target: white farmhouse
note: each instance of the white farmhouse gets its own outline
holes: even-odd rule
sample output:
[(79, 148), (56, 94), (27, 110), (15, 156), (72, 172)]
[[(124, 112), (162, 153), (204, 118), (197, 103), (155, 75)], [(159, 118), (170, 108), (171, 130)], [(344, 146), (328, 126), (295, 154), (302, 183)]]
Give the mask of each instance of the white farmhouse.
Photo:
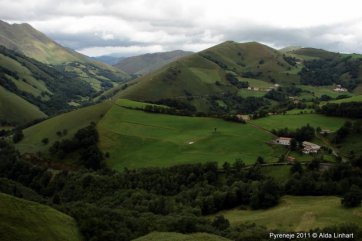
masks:
[(318, 152), (321, 148), (322, 147), (318, 145), (310, 142), (305, 141), (301, 144), (303, 145), (303, 150), (301, 151), (305, 154), (316, 153), (318, 153)]
[(276, 144), (284, 145), (289, 146), (291, 142), (292, 138), (286, 137), (278, 137), (275, 141)]

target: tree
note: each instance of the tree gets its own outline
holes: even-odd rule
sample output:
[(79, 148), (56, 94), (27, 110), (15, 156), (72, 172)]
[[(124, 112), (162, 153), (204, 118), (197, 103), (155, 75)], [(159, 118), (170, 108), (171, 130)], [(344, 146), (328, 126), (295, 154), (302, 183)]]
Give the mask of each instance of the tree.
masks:
[(46, 145), (49, 143), (49, 139), (47, 138), (43, 138), (42, 141), (43, 144)]
[(258, 187), (254, 190), (251, 196), (250, 204), (253, 209), (267, 208), (275, 205), (279, 202), (280, 194), (280, 188), (276, 182), (272, 179), (267, 179), (269, 180), (264, 181), (261, 183), (259, 183)]
[(258, 157), (256, 161), (256, 164), (265, 164), (265, 159), (264, 161), (263, 157), (259, 156)]
[(96, 145), (91, 145), (93, 146), (90, 146), (84, 150), (81, 151), (80, 156), (81, 163), (87, 168), (96, 170), (102, 168), (103, 166), (103, 161), (104, 159), (103, 154)]
[(222, 215), (217, 215), (214, 219), (212, 223), (212, 226), (216, 228), (216, 229), (223, 230), (227, 229), (230, 225), (229, 221)]
[(356, 185), (352, 185), (349, 191), (344, 195), (342, 200), (341, 201), (342, 205), (346, 207), (355, 207), (360, 205), (362, 200), (362, 193), (361, 189), (357, 186)]
[(292, 137), (290, 144), (290, 150), (293, 151), (297, 150), (298, 146), (298, 142), (293, 138)]
[(245, 167), (245, 165), (243, 161), (241, 160), (243, 159), (238, 158), (238, 160), (237, 158), (233, 164), (233, 168), (238, 172), (243, 168)]
[(20, 129), (16, 129), (13, 136), (13, 142), (16, 143), (20, 142), (24, 137), (23, 131)]
[(303, 168), (301, 164), (300, 163), (296, 161), (295, 164), (294, 162), (290, 170), (292, 174), (297, 173), (301, 173), (303, 172)]

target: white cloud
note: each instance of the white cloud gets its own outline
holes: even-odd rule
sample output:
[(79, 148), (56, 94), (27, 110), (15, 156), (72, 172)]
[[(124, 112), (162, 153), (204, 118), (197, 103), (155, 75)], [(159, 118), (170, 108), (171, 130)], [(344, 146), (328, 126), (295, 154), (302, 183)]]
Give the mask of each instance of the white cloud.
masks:
[(151, 46), (144, 46), (146, 47), (138, 46), (129, 46), (125, 47), (121, 46), (113, 47), (109, 46), (103, 47), (93, 47), (81, 49), (78, 50), (79, 52), (89, 56), (94, 56), (109, 55), (114, 54), (116, 53), (121, 55), (122, 56), (129, 56), (141, 54), (146, 53), (162, 52), (166, 50), (160, 45), (153, 45)]
[(275, 46), (297, 45), (325, 48), (336, 51), (344, 51), (357, 52), (361, 49), (362, 37), (362, 16), (360, 12), (362, 5), (360, 0), (350, 0), (342, 2), (338, 0), (324, 1), (307, 0), (301, 1), (279, 0), (184, 0), (180, 1), (172, 0), (78, 0), (0, 0), (0, 18), (12, 22), (27, 22), (49, 35), (68, 47), (90, 54), (105, 54), (115, 51), (119, 53), (136, 54), (155, 49), (169, 50), (182, 48), (189, 50), (197, 51), (226, 40), (232, 40), (239, 41), (252, 40), (269, 43)]

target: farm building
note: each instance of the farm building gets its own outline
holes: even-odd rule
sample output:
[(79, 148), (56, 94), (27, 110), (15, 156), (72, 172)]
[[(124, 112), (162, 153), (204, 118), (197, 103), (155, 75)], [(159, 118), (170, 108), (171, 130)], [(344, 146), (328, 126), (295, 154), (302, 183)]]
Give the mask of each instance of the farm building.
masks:
[(293, 138), (285, 137), (278, 137), (275, 141), (275, 143), (282, 145), (284, 145), (289, 146), (291, 142), (291, 139)]
[(348, 90), (347, 89), (342, 87), (341, 85), (337, 85), (335, 89), (334, 87), (334, 91), (337, 92), (347, 92)]
[(333, 132), (329, 129), (322, 129), (320, 132), (320, 134), (324, 135), (332, 133)]
[(305, 154), (316, 153), (318, 153), (318, 152), (321, 148), (322, 147), (318, 145), (310, 142), (305, 141), (301, 144), (303, 145), (303, 150), (301, 151)]

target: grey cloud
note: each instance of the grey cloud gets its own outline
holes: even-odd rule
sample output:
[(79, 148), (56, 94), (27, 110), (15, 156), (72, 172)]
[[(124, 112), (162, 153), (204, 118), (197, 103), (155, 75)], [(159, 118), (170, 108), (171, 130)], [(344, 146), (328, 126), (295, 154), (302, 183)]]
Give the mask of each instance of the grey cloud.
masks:
[[(20, 0), (16, 1), (0, 0), (0, 19), (18, 22), (28, 22), (64, 46), (77, 50), (93, 48), (122, 47), (132, 47), (137, 46), (146, 51), (152, 46), (160, 46), (165, 50), (171, 50), (183, 47), (193, 51), (198, 50), (202, 47), (214, 45), (226, 40), (243, 41), (258, 41), (280, 47), (294, 45), (315, 47), (333, 51), (348, 52), (361, 52), (362, 46), (362, 35), (359, 30), (362, 26), (362, 19), (337, 23), (315, 25), (307, 27), (300, 26), (294, 27), (277, 26), (278, 21), (274, 24), (267, 22), (263, 24), (258, 22), (254, 19), (228, 19), (228, 12), (219, 12), (230, 22), (214, 21), (215, 15), (210, 17), (207, 13), (207, 5), (199, 5), (198, 8), (193, 8), (183, 2), (194, 2), (185, 0), (181, 2), (162, 0), (147, 1), (143, 0), (71, 0), (57, 1), (53, 0), (31, 1)], [(231, 4), (218, 1), (205, 1), (205, 3)], [(92, 19), (88, 24), (87, 17)], [(234, 23), (229, 27), (228, 22)], [(240, 15), (244, 15), (241, 10)], [(84, 26), (86, 30), (81, 29)]]

